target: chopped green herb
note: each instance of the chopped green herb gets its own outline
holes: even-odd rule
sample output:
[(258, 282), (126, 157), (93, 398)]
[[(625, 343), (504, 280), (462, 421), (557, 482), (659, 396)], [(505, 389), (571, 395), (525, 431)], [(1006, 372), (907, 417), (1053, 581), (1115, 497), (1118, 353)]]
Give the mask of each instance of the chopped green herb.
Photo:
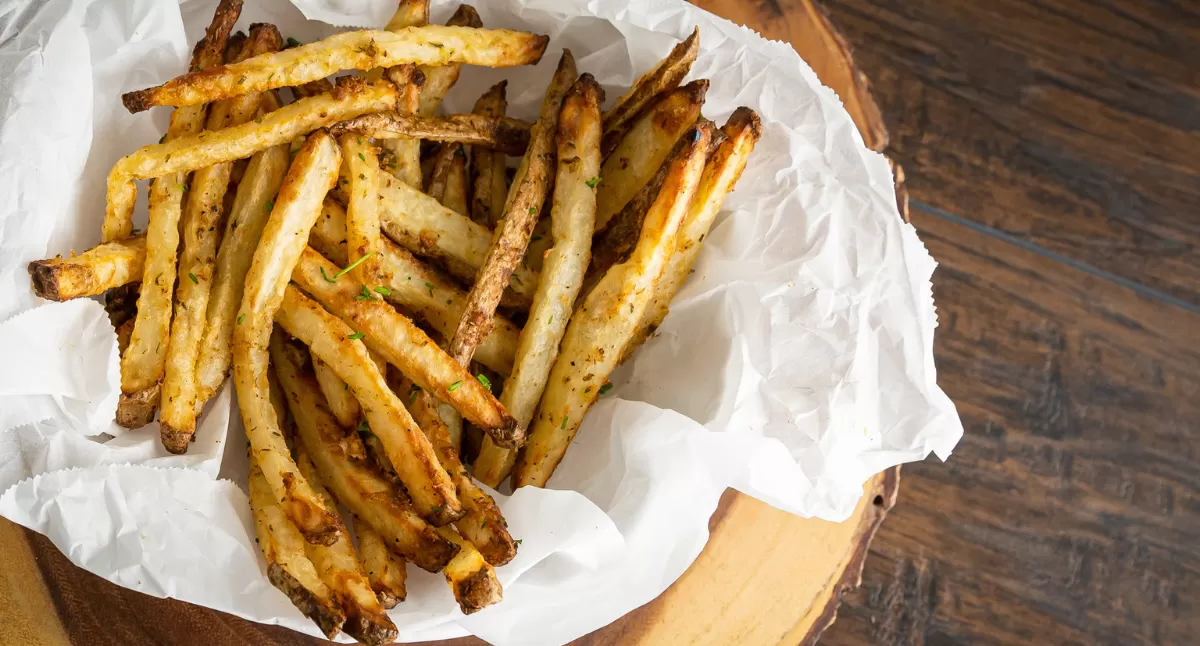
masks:
[(243, 313), (237, 317), (237, 324), (240, 325), (242, 324), (247, 314)]
[(538, 208), (534, 206), (530, 206), (528, 212), (528, 213), (532, 215), (538, 213)]
[(452, 392), (458, 389), (462, 385), (462, 381), (460, 380), (455, 382), (449, 386), (448, 391)]
[(387, 296), (391, 294), (391, 290), (385, 286), (379, 285), (381, 286), (377, 286), (372, 290), (384, 296)]
[(366, 161), (365, 156), (361, 151), (360, 153), (359, 151), (358, 156), (360, 159), (361, 160), (365, 162)]
[(246, 77), (247, 76), (243, 75), (239, 78), (238, 83), (239, 84), (245, 83)]
[(414, 403), (417, 396), (421, 389), (417, 384), (412, 384), (410, 391), (409, 405), (411, 406)]
[(378, 298), (371, 294), (366, 285), (362, 285), (360, 294), (356, 295), (356, 300), (378, 300)]
[(320, 272), (322, 276), (327, 282), (332, 283), (336, 282), (336, 278), (330, 278), (326, 273), (324, 267), (320, 267)]
[(610, 383), (606, 383), (600, 387), (598, 394), (602, 396), (612, 389), (613, 385)]
[(570, 417), (565, 416), (564, 417), (560, 426), (560, 429), (565, 429), (567, 425), (569, 418)]
[(362, 144), (362, 140), (361, 137), (356, 137), (357, 142), (360, 146)]
[(287, 37), (286, 42), (287, 48), (299, 47), (303, 43), (293, 37)]
[(361, 434), (370, 434), (370, 429), (369, 424), (367, 420), (363, 419), (362, 421), (356, 429), (357, 432)]
[(267, 203), (267, 208), (268, 212), (272, 212), (274, 207), (274, 201), (272, 200), (268, 200)]
[(486, 375), (483, 374), (479, 374), (475, 376), (479, 382), (490, 392), (491, 390), (491, 385), (490, 381)]
[(199, 280), (198, 279), (194, 273), (189, 272), (188, 275), (191, 281), (195, 284), (199, 284)]
[(554, 318), (553, 314), (551, 314), (548, 319), (548, 325), (553, 323)]
[(327, 276), (323, 267), (320, 270), (322, 275), (326, 281), (332, 283), (342, 276), (349, 272), (363, 262), (376, 252), (369, 252), (356, 260), (348, 266), (335, 274), (332, 279)]
[(180, 184), (176, 186), (181, 192), (185, 192), (189, 189), (188, 188), (185, 184)]
[(365, 334), (361, 332), (357, 332), (346, 337), (350, 340), (358, 340), (364, 338)]
[(601, 176), (596, 176), (586, 181), (585, 184), (590, 188), (594, 189), (601, 180)]
[(429, 282), (425, 282), (425, 286), (428, 288), (430, 297), (434, 296), (433, 295), (434, 286), (433, 284)]
[(267, 81), (269, 82), (273, 77), (275, 74), (273, 71), (268, 77)]
[(439, 505), (434, 505), (430, 507), (434, 513), (440, 513), (443, 507)]
[(514, 539), (514, 544), (518, 546), (523, 542), (523, 539), (516, 539), (515, 541)]

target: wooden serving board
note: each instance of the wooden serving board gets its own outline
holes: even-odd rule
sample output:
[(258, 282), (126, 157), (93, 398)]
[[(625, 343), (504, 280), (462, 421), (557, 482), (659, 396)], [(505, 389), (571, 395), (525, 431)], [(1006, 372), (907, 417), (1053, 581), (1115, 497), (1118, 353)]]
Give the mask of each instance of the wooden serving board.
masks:
[[(870, 541), (898, 496), (899, 467), (874, 476), (864, 487), (864, 495), (851, 518), (841, 524), (795, 517), (739, 493), (727, 491), (709, 523), (711, 538), (696, 562), (658, 598), (610, 625), (578, 640), (579, 645), (737, 644), (745, 646), (783, 644), (813, 645), (834, 619), (843, 593), (858, 585)], [(174, 600), (158, 599), (117, 586), (74, 566), (49, 540), (0, 518), (0, 640), (1, 644), (44, 645), (79, 644), (132, 646), (154, 644), (241, 645), (325, 643), (285, 629), (251, 623), (226, 614)], [(855, 68), (848, 45), (812, 0), (786, 2), (791, 42), (825, 83), (837, 91), (871, 149), (882, 150), (887, 144), (887, 133), (864, 76)], [(752, 27), (762, 27), (740, 0), (701, 0), (696, 4)], [(898, 195), (902, 215), (908, 217), (901, 173), (897, 167)], [(480, 640), (462, 639), (447, 644), (476, 644)]]

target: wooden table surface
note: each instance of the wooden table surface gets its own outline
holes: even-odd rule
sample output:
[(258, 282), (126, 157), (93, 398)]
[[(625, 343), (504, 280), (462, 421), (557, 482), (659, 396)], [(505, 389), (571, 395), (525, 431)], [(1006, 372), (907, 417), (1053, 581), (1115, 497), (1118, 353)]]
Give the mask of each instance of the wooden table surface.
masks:
[[(872, 544), (861, 589), (849, 596), (822, 642), (833, 646), (877, 644), (979, 645), (1002, 644), (1200, 644), (1200, 2), (1181, 0), (823, 0), (822, 4), (854, 49), (855, 61), (869, 79), (891, 136), (887, 153), (905, 167), (914, 223), (940, 267), (933, 277), (940, 323), (935, 341), (939, 381), (959, 408), (967, 433), (951, 461), (906, 466), (899, 500)], [(792, 19), (804, 6), (796, 0), (706, 0), (698, 3), (777, 39), (795, 39)]]
[[(933, 280), (940, 319), (935, 348), (941, 383), (959, 407), (967, 433), (948, 465), (932, 461), (906, 467), (900, 498), (869, 549), (861, 588), (849, 594), (821, 643), (834, 645), (1195, 644), (1200, 637), (1200, 154), (1200, 3), (1182, 0), (827, 0), (822, 4), (854, 50), (856, 63), (869, 79), (890, 139), (886, 152), (905, 167), (914, 223), (940, 266)], [(75, 643), (152, 643), (152, 620), (120, 622), (120, 635), (90, 595), (103, 594), (113, 613), (167, 614), (199, 643), (295, 643), (288, 633), (209, 613), (179, 612), (175, 602), (134, 603), (124, 590), (79, 578), (66, 560), (33, 539), (34, 560), (4, 552), (9, 587), (44, 578), (78, 583), (30, 593), (2, 611), (10, 635), (44, 634), (36, 623), (13, 626), (13, 618), (51, 616), (82, 626)], [(813, 36), (807, 0), (695, 0), (702, 7), (804, 49)], [(727, 497), (721, 511), (768, 519), (769, 512)], [(768, 643), (798, 644), (795, 630), (778, 630)], [(624, 644), (619, 629), (590, 643)], [(763, 617), (778, 618), (779, 609), (762, 608)]]

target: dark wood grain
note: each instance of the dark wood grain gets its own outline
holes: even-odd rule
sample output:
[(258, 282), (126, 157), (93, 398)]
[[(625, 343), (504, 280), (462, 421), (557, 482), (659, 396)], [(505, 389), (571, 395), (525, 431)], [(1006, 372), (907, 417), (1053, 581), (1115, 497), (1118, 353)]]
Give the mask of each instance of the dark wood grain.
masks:
[[(1012, 233), (1049, 249), (1200, 306), (1200, 154), (1200, 3), (1140, 0), (826, 0), (820, 3), (854, 47), (856, 63), (870, 80), (890, 133), (889, 155), (906, 167), (913, 199)], [(700, 0), (697, 4), (792, 43), (801, 35), (791, 20), (805, 8), (800, 0)]]

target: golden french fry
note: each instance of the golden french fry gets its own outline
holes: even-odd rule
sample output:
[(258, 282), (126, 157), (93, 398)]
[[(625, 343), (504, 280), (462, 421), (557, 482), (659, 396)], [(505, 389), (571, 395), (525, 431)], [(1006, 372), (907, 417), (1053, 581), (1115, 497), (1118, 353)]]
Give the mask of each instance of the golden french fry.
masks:
[(400, 485), (382, 477), (367, 462), (362, 441), (353, 433), (349, 434), (337, 424), (325, 407), (323, 398), (312, 375), (303, 368), (306, 351), (272, 339), (271, 352), (273, 365), (286, 394), (297, 432), (325, 485), (339, 502), (379, 533), (390, 551), (404, 557), (422, 569), (432, 572), (440, 571), (459, 552), (456, 546), (442, 537), (416, 513)]
[(502, 599), (502, 589), (493, 567), (471, 543), (450, 527), (440, 527), (438, 532), (461, 549), (442, 571), (450, 586), (461, 611), (465, 614), (471, 614), (498, 602)]
[(506, 117), (491, 117), (478, 114), (456, 114), (439, 117), (401, 114), (397, 112), (376, 112), (344, 121), (331, 128), (331, 132), (340, 135), (349, 132), (357, 133), (380, 140), (403, 138), (417, 138), (441, 142), (471, 144), (515, 155), (524, 154), (529, 142), (529, 125), (522, 121)]
[[(115, 164), (108, 177), (104, 241), (126, 237), (132, 226), (133, 203), (136, 197), (135, 179), (170, 176), (220, 163), (249, 157), (256, 152), (277, 145), (289, 142), (312, 131), (340, 121), (368, 113), (391, 109), (395, 106), (397, 91), (390, 82), (367, 84), (355, 77), (341, 77), (332, 93), (309, 97), (268, 113), (253, 122), (215, 132), (190, 134), (182, 137), (168, 137), (166, 142), (146, 146), (124, 157)], [(175, 181), (154, 182), (168, 188), (184, 184), (177, 176)], [(148, 229), (148, 249), (157, 247), (152, 232)]]
[[(471, 167), (473, 192), (470, 216), (477, 223), (493, 229), (502, 217), (504, 205), (507, 195), (506, 161), (504, 153), (493, 150), (485, 146), (477, 145), (472, 147), (472, 162)], [(493, 118), (504, 118), (507, 108), (506, 91), (507, 81), (503, 80), (493, 86), (477, 100), (473, 112), (482, 116)]]
[(738, 180), (754, 147), (762, 133), (762, 124), (757, 114), (749, 108), (739, 107), (722, 128), (725, 139), (707, 161), (704, 173), (679, 233), (674, 253), (655, 287), (652, 299), (645, 311), (633, 338), (624, 351), (623, 361), (658, 327), (666, 316), (671, 300), (690, 274), (704, 240), (726, 197)]
[(286, 331), (306, 344), (349, 388), (361, 405), (372, 432), (382, 441), (386, 451), (421, 515), (435, 525), (445, 525), (463, 514), (450, 477), (442, 467), (430, 443), (393, 392), (388, 388), (384, 377), (376, 367), (361, 340), (363, 333), (356, 332), (340, 319), (327, 311), (293, 287), (288, 287), (282, 305), (276, 315), (276, 322)]
[[(344, 278), (333, 278), (338, 273), (336, 267), (312, 248), (305, 250), (292, 276), (298, 286), (364, 336), (365, 344), (439, 399), (452, 405), (468, 419), (483, 428), (496, 427), (502, 435), (513, 433), (515, 422), (494, 397), (464, 368), (449, 357), (418, 327), (387, 303), (377, 299), (358, 298), (362, 295), (361, 285), (356, 285)], [(340, 372), (339, 377), (348, 381)]]
[[(197, 368), (216, 262), (225, 195), (229, 185), (233, 162), (225, 162), (200, 169), (194, 173), (183, 218), (183, 246), (179, 261), (179, 274), (174, 317), (172, 321), (163, 379), (159, 420), (161, 442), (170, 453), (185, 453), (194, 436), (198, 411), (199, 384), (197, 380)], [(248, 122), (254, 118), (262, 102), (259, 94), (250, 94), (213, 104), (207, 127), (211, 131)], [(278, 50), (284, 40), (273, 25), (255, 23), (240, 55), (248, 56)]]
[(596, 231), (603, 231), (609, 222), (652, 177), (670, 153), (676, 142), (698, 119), (708, 86), (708, 80), (694, 81), (667, 93), (640, 114), (611, 155), (606, 157), (598, 177)]
[[(419, 317), (445, 338), (451, 336), (459, 321), (466, 293), (442, 273), (423, 263), (409, 252), (384, 237), (381, 242), (383, 272), (389, 281), (380, 289), (373, 290), (388, 301)], [(310, 234), (309, 243), (316, 250), (339, 267), (346, 267), (345, 213), (337, 203), (327, 199), (321, 216)], [(510, 372), (520, 329), (506, 317), (497, 314), (491, 332), (476, 351), (475, 360), (493, 370), (506, 375)]]
[(64, 301), (81, 297), (94, 296), (141, 279), (143, 274), (146, 251), (145, 236), (137, 236), (124, 240), (101, 244), (80, 254), (67, 257), (58, 257), (30, 262), (28, 266), (33, 291), (39, 297), (54, 301)]
[[(321, 579), (330, 589), (334, 590), (341, 602), (346, 614), (343, 630), (361, 643), (375, 645), (392, 643), (399, 633), (375, 593), (344, 525), (340, 525), (336, 541), (330, 545), (305, 544), (305, 551)], [(297, 464), (301, 472), (323, 499), (328, 508), (335, 509), (337, 504), (322, 484), (318, 473), (302, 443), (297, 443)]]
[(435, 198), (444, 206), (463, 215), (469, 215), (466, 196), (466, 182), (465, 153), (461, 144), (453, 143), (445, 143), (440, 145), (435, 158), (434, 167), (429, 186), (426, 192)]
[[(443, 206), (435, 199), (401, 182), (384, 177), (380, 189), (381, 226), (386, 235), (415, 254), (433, 259), (459, 280), (472, 280), (484, 261), (491, 243), (492, 234), (487, 228), (477, 224), (465, 216)], [(504, 305), (528, 306), (537, 285), (537, 275), (526, 268), (518, 266), (512, 274)]]
[(428, 23), (429, 5), (429, 0), (400, 0), (397, 9), (384, 28), (388, 31), (395, 32), (411, 26), (420, 26)]
[(265, 224), (272, 211), (290, 161), (289, 144), (280, 144), (254, 154), (237, 189), (218, 252), (207, 313), (207, 322), (200, 346), (200, 356), (197, 362), (197, 378), (199, 385), (197, 408), (214, 396), (226, 378), (231, 365), (234, 328), (245, 321), (237, 316), (243, 294), (246, 275), (250, 268), (254, 253)]
[(313, 369), (316, 380), (325, 398), (327, 406), (340, 426), (344, 428), (354, 428), (362, 414), (358, 401), (350, 391), (348, 385), (337, 376), (329, 366), (314, 355), (312, 359)]
[[(506, 202), (504, 219), (498, 226), (486, 256), (477, 273), (475, 283), (469, 293), (462, 317), (448, 347), (448, 353), (467, 368), (477, 347), (490, 331), (493, 316), (513, 272), (520, 264), (545, 200), (555, 156), (554, 141), (563, 100), (577, 76), (574, 60), (570, 50), (564, 50), (557, 69), (546, 91), (538, 120), (532, 129), (530, 145), (517, 171)], [(523, 438), (518, 435), (502, 435), (492, 430), (485, 429), (497, 444), (508, 447), (519, 446)]]
[[(431, 66), (426, 65), (420, 66), (425, 78), (420, 97), (419, 114), (429, 116), (435, 113), (446, 95), (459, 78), (461, 64), (453, 63), (445, 65)], [(482, 22), (475, 8), (462, 3), (447, 22), (447, 26), (454, 26), (474, 28), (482, 28)]]
[[(153, 182), (150, 189), (146, 253), (136, 319), (129, 346), (121, 359), (121, 395), (116, 416), (120, 424), (144, 424), (149, 422), (159, 401), (159, 390), (164, 371), (171, 323), (172, 299), (176, 276), (182, 202), (188, 178), (185, 172), (174, 172)], [(232, 25), (240, 14), (241, 0), (223, 0), (218, 6), (204, 37), (193, 52), (192, 68), (205, 69), (221, 64)], [(165, 140), (185, 139), (203, 129), (207, 110), (203, 104), (172, 112)], [(137, 188), (128, 182), (120, 196), (128, 210), (122, 217), (106, 217), (102, 231), (102, 242), (109, 242), (128, 237), (132, 232), (132, 210)]]
[(272, 584), (287, 596), (300, 611), (315, 622), (326, 637), (333, 639), (341, 629), (346, 619), (345, 613), (335, 594), (320, 577), (315, 566), (306, 554), (304, 538), (278, 503), (252, 450), (250, 456), (249, 499), (259, 547), (267, 564), (267, 575)]
[(461, 461), (452, 441), (448, 428), (440, 416), (436, 400), (427, 392), (414, 387), (411, 381), (403, 378), (396, 380), (396, 392), (413, 394), (407, 399), (408, 407), (414, 419), (430, 440), (443, 466), (453, 479), (465, 514), (454, 523), (460, 534), (470, 542), (484, 557), (487, 562), (495, 566), (500, 566), (509, 562), (516, 554), (516, 545), (507, 529), (507, 523), (493, 499), (474, 482)]
[[(420, 140), (412, 137), (400, 137), (391, 139), (377, 140), (385, 156), (385, 166), (394, 177), (415, 187), (421, 187), (420, 148)], [(385, 73), (388, 78), (399, 90), (399, 97), (396, 108), (396, 114), (408, 115), (415, 114), (418, 108), (421, 89), (425, 81), (424, 75), (415, 65), (407, 64), (387, 69)]]
[(390, 552), (379, 533), (369, 525), (356, 517), (353, 526), (358, 539), (359, 551), (368, 580), (382, 607), (390, 609), (406, 598), (406, 563), (404, 558)]
[[(603, 101), (603, 91), (589, 74), (584, 74), (572, 87), (563, 103), (557, 134), (558, 164), (551, 212), (553, 245), (548, 252), (526, 326), (522, 330), (512, 373), (504, 383), (500, 401), (520, 423), (528, 426), (540, 400), (581, 287), (589, 263), (596, 208), (596, 194), (587, 182), (599, 172), (601, 131), (600, 105)], [(515, 449), (499, 447), (487, 436), (474, 463), (474, 476), (494, 488), (509, 475), (516, 457)]]
[(651, 69), (638, 78), (631, 87), (603, 116), (603, 136), (602, 153), (605, 157), (614, 150), (640, 112), (660, 93), (677, 87), (688, 73), (697, 56), (699, 47), (699, 30), (697, 26), (689, 37), (674, 47), (669, 54)]
[(233, 344), (234, 381), (247, 436), (276, 498), (309, 542), (327, 543), (336, 539), (337, 518), (333, 511), (325, 508), (320, 498), (299, 472), (288, 450), (278, 421), (270, 404), (267, 379), (268, 345), (275, 315), (280, 308), (290, 275), (310, 229), (320, 213), (322, 201), (336, 179), (341, 157), (337, 144), (326, 132), (319, 130), (308, 136), (288, 171), (272, 212), (264, 228), (246, 279), (245, 291), (238, 316), (242, 323), (234, 327)]
[(364, 71), (380, 67), (386, 68), (405, 63), (432, 65), (459, 63), (492, 67), (505, 67), (538, 63), (549, 37), (511, 30), (440, 26), (409, 27), (397, 32), (366, 30), (339, 33), (320, 41), (209, 70), (203, 74), (189, 73), (156, 87), (125, 93), (121, 101), (130, 112), (135, 113), (156, 105), (187, 105), (200, 104), (251, 92), (261, 92), (281, 87), (301, 85), (349, 69)]
[(380, 177), (379, 160), (377, 150), (360, 136), (347, 134), (339, 138), (343, 153), (343, 165), (349, 176), (346, 229), (351, 277), (363, 285), (376, 286), (382, 281), (379, 252), (380, 246), (380, 227), (378, 189)]
[(662, 190), (644, 221), (642, 233), (637, 246), (627, 261), (611, 268), (574, 313), (568, 325), (558, 357), (553, 366), (525, 447), (514, 472), (514, 486), (544, 486), (565, 453), (586, 412), (598, 397), (600, 389), (618, 363), (623, 350), (633, 336), (653, 293), (655, 283), (664, 270), (673, 252), (677, 234), (702, 174), (712, 129), (710, 124), (700, 123), (685, 135), (692, 145), (677, 151)]

